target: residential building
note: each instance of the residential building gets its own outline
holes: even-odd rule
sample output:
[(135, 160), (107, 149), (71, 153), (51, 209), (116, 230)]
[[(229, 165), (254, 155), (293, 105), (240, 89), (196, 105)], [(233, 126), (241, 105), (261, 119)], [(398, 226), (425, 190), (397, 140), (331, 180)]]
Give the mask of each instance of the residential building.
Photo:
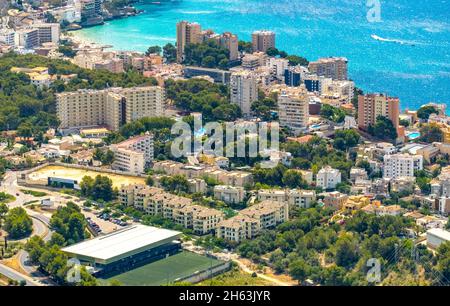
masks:
[(228, 204), (234, 204), (243, 203), (245, 199), (246, 193), (245, 189), (243, 187), (224, 185), (218, 185), (214, 187), (214, 198), (222, 201)]
[(216, 233), (216, 237), (230, 241), (235, 241), (233, 242), (239, 243), (247, 239), (251, 239), (257, 236), (261, 228), (261, 224), (257, 219), (249, 217), (245, 215), (239, 214), (235, 216), (226, 220), (221, 221), (217, 226)]
[(36, 23), (31, 27), (38, 30), (38, 33), (39, 45), (41, 45), (45, 43), (52, 43), (56, 44), (59, 43), (60, 35), (60, 24), (58, 23)]
[(186, 45), (191, 44), (202, 43), (201, 26), (197, 23), (193, 23), (185, 21), (181, 21), (176, 24), (177, 46), (177, 62), (182, 63), (184, 59), (184, 52)]
[(290, 207), (303, 208), (309, 208), (312, 203), (316, 200), (316, 195), (314, 191), (293, 189), (291, 190), (284, 190), (270, 189), (268, 190), (264, 189), (260, 189), (257, 194), (257, 199), (260, 201), (269, 201), (281, 203), (288, 203)]
[(341, 183), (341, 174), (339, 170), (331, 168), (330, 166), (327, 166), (323, 168), (317, 173), (316, 179), (316, 183), (317, 187), (321, 187), (326, 190), (332, 189), (336, 189), (337, 184)]
[(65, 129), (106, 125), (110, 129), (116, 131), (124, 124), (145, 117), (164, 116), (164, 92), (162, 88), (158, 86), (151, 86), (149, 87), (119, 88), (113, 88), (102, 90), (79, 90), (75, 92), (66, 92), (57, 94), (57, 116), (61, 123), (60, 128)]
[(384, 155), (384, 170), (383, 177), (386, 178), (410, 177), (414, 177), (414, 172), (423, 169), (423, 157), (419, 155), (399, 154), (395, 154), (391, 155)]
[(16, 31), (15, 38), (15, 43), (14, 45), (18, 47), (22, 47), (26, 49), (32, 49), (39, 46), (39, 33), (38, 29), (34, 28), (29, 28), (25, 29), (21, 29)]
[(279, 224), (289, 220), (289, 207), (288, 203), (282, 203), (271, 201), (264, 201), (254, 205), (240, 211), (238, 215), (242, 215), (258, 220), (260, 225), (262, 229), (272, 228)]
[(308, 67), (310, 72), (316, 75), (341, 81), (348, 80), (348, 59), (341, 57), (331, 57), (329, 58), (322, 58), (315, 62), (310, 62)]
[(224, 215), (221, 211), (193, 204), (191, 199), (170, 194), (159, 188), (142, 185), (125, 185), (120, 187), (118, 197), (121, 204), (127, 206), (131, 206), (147, 214), (154, 216), (158, 215), (168, 219), (186, 228), (191, 229), (197, 234), (201, 235), (214, 232), (218, 225), (223, 219)]
[(368, 175), (365, 169), (352, 167), (350, 171), (350, 179), (353, 183), (357, 180), (359, 179), (366, 180), (368, 179)]
[(252, 33), (252, 48), (254, 52), (258, 51), (265, 52), (270, 48), (275, 48), (276, 44), (275, 43), (275, 33), (271, 31), (267, 31), (263, 30), (265, 31), (256, 31)]
[(225, 48), (229, 51), (229, 60), (231, 61), (235, 61), (239, 59), (238, 42), (238, 37), (235, 35), (229, 32), (224, 32), (219, 38), (219, 45)]
[(336, 192), (332, 192), (326, 193), (326, 194), (323, 200), (325, 207), (330, 207), (336, 210), (341, 210), (349, 199), (349, 196), (345, 194), (335, 191)]
[(299, 130), (307, 128), (308, 124), (309, 116), (309, 97), (307, 92), (304, 86), (298, 87), (289, 87), (282, 89), (278, 97), (278, 114), (280, 122), (280, 126), (289, 128), (295, 130)]
[(230, 102), (239, 106), (242, 112), (242, 114), (248, 116), (251, 112), (251, 104), (258, 100), (258, 87), (257, 80), (253, 74), (249, 71), (241, 70), (240, 72), (232, 72), (230, 82)]
[(117, 144), (111, 145), (111, 149), (114, 153), (114, 160), (112, 165), (112, 169), (116, 169), (122, 171), (134, 174), (141, 174), (145, 173), (145, 169), (153, 159), (154, 148), (153, 147), (153, 134), (147, 133), (144, 135), (131, 138), (123, 142)]
[(380, 116), (385, 117), (392, 121), (394, 128), (398, 130), (399, 137), (404, 136), (399, 128), (399, 105), (400, 103), (398, 98), (389, 97), (389, 96), (381, 94), (368, 94), (366, 95), (360, 95), (358, 98), (358, 127), (363, 130), (368, 130), (369, 126), (374, 126), (378, 117)]
[(5, 44), (9, 46), (14, 46), (15, 44), (15, 36), (16, 34), (14, 30), (10, 29), (7, 29), (3, 28), (5, 29), (0, 29), (0, 42)]

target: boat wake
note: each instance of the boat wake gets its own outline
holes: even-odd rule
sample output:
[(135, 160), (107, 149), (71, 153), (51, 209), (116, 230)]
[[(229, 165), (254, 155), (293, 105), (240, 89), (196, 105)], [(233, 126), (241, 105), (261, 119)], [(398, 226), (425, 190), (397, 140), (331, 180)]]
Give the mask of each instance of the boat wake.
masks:
[(372, 34), (371, 37), (376, 40), (379, 41), (393, 43), (401, 44), (402, 45), (406, 45), (415, 46), (415, 44), (414, 42), (402, 40), (396, 39), (383, 38), (374, 34)]

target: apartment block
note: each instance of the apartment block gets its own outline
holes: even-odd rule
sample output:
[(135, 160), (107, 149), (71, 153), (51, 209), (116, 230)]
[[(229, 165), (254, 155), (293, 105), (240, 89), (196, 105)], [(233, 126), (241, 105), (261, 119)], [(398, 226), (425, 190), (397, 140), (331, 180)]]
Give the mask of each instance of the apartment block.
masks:
[(315, 62), (310, 62), (308, 67), (310, 72), (314, 74), (335, 80), (343, 81), (348, 79), (348, 59), (341, 57), (332, 57), (328, 58), (322, 58)]
[(245, 189), (242, 187), (238, 187), (226, 185), (218, 185), (214, 187), (214, 198), (222, 201), (229, 204), (236, 204), (241, 203), (245, 200), (246, 193)]
[(291, 190), (284, 190), (270, 189), (266, 190), (262, 189), (257, 192), (257, 199), (260, 201), (271, 201), (281, 203), (288, 203), (290, 207), (305, 208), (309, 208), (312, 203), (316, 200), (316, 195), (314, 191), (293, 189)]
[(326, 190), (332, 189), (336, 189), (337, 184), (341, 183), (341, 174), (339, 170), (327, 166), (323, 168), (317, 173), (316, 179), (316, 183), (317, 187), (321, 187)]
[(266, 52), (269, 48), (275, 48), (276, 44), (275, 43), (275, 33), (271, 31), (256, 31), (252, 33), (252, 48), (254, 52), (258, 51), (262, 52)]
[(182, 63), (184, 59), (184, 52), (186, 45), (190, 44), (201, 43), (202, 41), (201, 25), (197, 23), (193, 23), (185, 21), (181, 21), (176, 24), (177, 46), (177, 62)]
[(128, 123), (143, 117), (147, 117), (164, 116), (164, 93), (162, 88), (157, 86), (149, 87), (119, 88), (113, 88), (102, 90), (79, 90), (75, 92), (68, 92), (57, 94), (57, 115), (61, 123), (60, 128), (66, 129), (105, 125), (110, 129), (116, 131), (124, 124)]
[(394, 98), (381, 94), (369, 94), (365, 95), (360, 95), (358, 98), (358, 127), (363, 130), (367, 130), (369, 126), (375, 125), (376, 121), (379, 116), (385, 117), (391, 120), (395, 128), (398, 130), (399, 126), (399, 105), (400, 103), (398, 98)]
[(217, 226), (216, 233), (216, 237), (230, 241), (233, 241), (239, 243), (247, 239), (251, 239), (257, 236), (261, 229), (261, 226), (259, 220), (244, 215), (238, 214), (238, 215), (226, 220), (221, 221)]
[(251, 111), (251, 104), (258, 100), (258, 86), (257, 79), (252, 73), (248, 71), (243, 70), (238, 72), (232, 72), (230, 80), (230, 99), (231, 103), (237, 104), (240, 108), (243, 115), (250, 115)]
[(278, 114), (280, 122), (280, 126), (289, 128), (295, 130), (303, 129), (308, 126), (309, 114), (309, 98), (308, 93), (303, 85), (299, 87), (289, 87), (283, 88), (278, 96)]
[(384, 166), (383, 177), (392, 179), (402, 177), (414, 177), (414, 172), (423, 169), (423, 157), (419, 155), (399, 154), (395, 154), (391, 155), (384, 155)]
[(336, 191), (334, 192), (330, 192), (325, 194), (323, 201), (325, 207), (330, 207), (336, 210), (341, 210), (347, 202), (349, 198), (348, 195)]
[(135, 174), (141, 174), (145, 173), (145, 169), (153, 159), (153, 154), (154, 150), (153, 143), (153, 134), (147, 133), (146, 135), (134, 137), (118, 144), (111, 145), (111, 149), (114, 153), (114, 160), (111, 168), (118, 170)]
[(119, 199), (122, 205), (131, 206), (150, 215), (158, 215), (186, 228), (191, 229), (197, 234), (202, 235), (215, 231), (219, 223), (223, 220), (224, 216), (221, 211), (214, 209), (192, 204), (192, 200), (187, 198), (174, 195), (166, 192), (162, 189), (143, 185), (127, 185), (121, 187), (119, 191)]

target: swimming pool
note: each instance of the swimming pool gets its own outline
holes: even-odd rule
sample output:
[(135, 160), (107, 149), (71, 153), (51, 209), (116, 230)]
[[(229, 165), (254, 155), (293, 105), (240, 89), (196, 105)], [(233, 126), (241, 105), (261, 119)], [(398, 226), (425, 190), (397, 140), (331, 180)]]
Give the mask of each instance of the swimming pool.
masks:
[(421, 136), (420, 132), (412, 132), (408, 134), (407, 133), (407, 137), (411, 140), (414, 140), (419, 138)]

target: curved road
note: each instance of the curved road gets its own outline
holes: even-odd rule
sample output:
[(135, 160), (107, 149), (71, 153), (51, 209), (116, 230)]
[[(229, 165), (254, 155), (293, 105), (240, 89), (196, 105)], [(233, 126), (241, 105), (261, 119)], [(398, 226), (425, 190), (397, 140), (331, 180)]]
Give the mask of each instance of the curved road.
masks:
[[(29, 286), (41, 286), (44, 284), (34, 279), (44, 277), (44, 275), (38, 271), (36, 267), (32, 265), (29, 261), (27, 252), (21, 249), (18, 254), (18, 258), (22, 269), (29, 275), (25, 275), (2, 264), (0, 264), (0, 273), (5, 275), (10, 278), (19, 281), (25, 280), (28, 287)], [(8, 203), (9, 208), (22, 207), (27, 202), (36, 200), (36, 197), (24, 193), (20, 191), (20, 187), (17, 183), (17, 177), (18, 173), (10, 171), (7, 171), (0, 187), (0, 191), (2, 191), (13, 195), (16, 197), (15, 201)], [(44, 242), (50, 240), (52, 232), (49, 229), (50, 218), (49, 217), (26, 208), (25, 209), (33, 221), (33, 235), (37, 235), (43, 238)]]

